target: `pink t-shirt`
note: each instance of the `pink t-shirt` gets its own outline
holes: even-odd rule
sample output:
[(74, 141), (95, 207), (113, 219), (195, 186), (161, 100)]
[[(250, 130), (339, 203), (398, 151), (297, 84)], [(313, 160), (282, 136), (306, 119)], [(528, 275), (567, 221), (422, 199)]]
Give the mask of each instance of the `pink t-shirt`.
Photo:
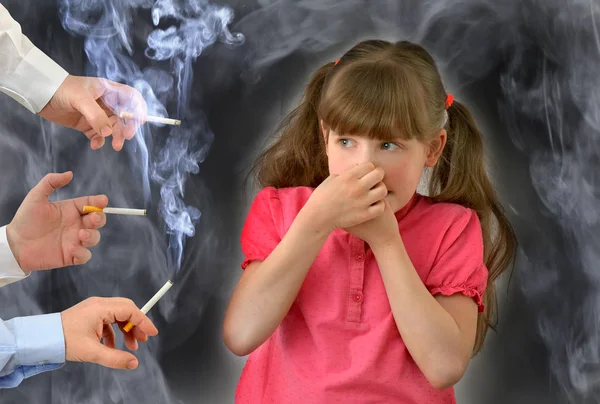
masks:
[[(378, 265), (367, 243), (340, 229), (330, 235), (311, 267), (295, 301), (287, 315), (271, 337), (249, 356), (236, 391), (236, 403), (318, 404), (355, 403), (455, 404), (454, 389), (436, 390), (431, 386), (410, 355), (396, 327)], [(416, 194), (409, 203), (396, 214), (402, 238), (413, 264), (430, 293), (448, 295), (462, 293), (473, 298), (482, 311), (482, 296), (487, 282), (487, 270), (483, 261), (483, 243), (480, 223), (475, 212), (459, 205), (443, 203), (434, 204), (429, 198)], [(269, 186), (258, 193), (247, 217), (241, 239), (242, 248), (245, 258), (242, 269), (254, 260), (265, 260), (278, 244), (313, 191), (307, 187), (276, 189)]]

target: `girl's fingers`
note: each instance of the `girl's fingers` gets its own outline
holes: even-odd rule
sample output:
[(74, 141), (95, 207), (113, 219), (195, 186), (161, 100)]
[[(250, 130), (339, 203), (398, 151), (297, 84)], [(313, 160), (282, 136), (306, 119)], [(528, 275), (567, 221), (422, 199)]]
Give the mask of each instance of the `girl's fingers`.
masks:
[(383, 180), (385, 172), (381, 167), (377, 167), (370, 172), (366, 174), (358, 180), (361, 185), (367, 190), (372, 188)]
[(379, 183), (369, 190), (367, 196), (367, 203), (370, 205), (374, 204), (375, 202), (383, 200), (387, 195), (388, 193), (387, 187), (382, 183), (384, 182), (379, 182)]

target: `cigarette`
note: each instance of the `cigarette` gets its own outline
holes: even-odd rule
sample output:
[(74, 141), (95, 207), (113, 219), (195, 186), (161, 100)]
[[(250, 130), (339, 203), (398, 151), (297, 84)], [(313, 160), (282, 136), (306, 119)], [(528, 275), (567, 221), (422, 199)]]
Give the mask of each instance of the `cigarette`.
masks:
[[(148, 115), (148, 116), (144, 117), (146, 122), (160, 123), (170, 125), (180, 125), (182, 121), (174, 119)], [(129, 112), (122, 112), (118, 115), (123, 119), (136, 119), (135, 115)]]
[(143, 216), (148, 214), (146, 209), (140, 209), (118, 208), (107, 207), (105, 208), (101, 208), (94, 206), (83, 206), (83, 213), (102, 212), (108, 214), (134, 215), (139, 215)]
[[(173, 282), (169, 279), (156, 294), (142, 307), (141, 311), (146, 315), (150, 309), (154, 306), (169, 289), (173, 286)], [(125, 332), (129, 332), (134, 326), (130, 321), (123, 329)]]

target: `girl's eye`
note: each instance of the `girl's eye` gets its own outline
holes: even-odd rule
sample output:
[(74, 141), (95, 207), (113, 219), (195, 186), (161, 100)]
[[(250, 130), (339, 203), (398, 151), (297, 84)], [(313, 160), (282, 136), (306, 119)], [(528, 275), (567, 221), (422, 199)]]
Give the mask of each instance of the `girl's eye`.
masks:
[(339, 143), (344, 147), (351, 147), (353, 145), (353, 141), (351, 139), (347, 139), (343, 138), (341, 139), (339, 139)]
[(382, 144), (382, 149), (387, 150), (394, 150), (400, 147), (397, 144), (389, 142), (386, 142)]

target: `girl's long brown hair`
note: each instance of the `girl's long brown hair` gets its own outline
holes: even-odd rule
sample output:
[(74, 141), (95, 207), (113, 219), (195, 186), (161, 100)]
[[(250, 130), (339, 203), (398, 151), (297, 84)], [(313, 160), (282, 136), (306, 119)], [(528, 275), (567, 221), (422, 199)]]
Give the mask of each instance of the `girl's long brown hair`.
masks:
[(476, 211), (481, 222), (484, 244), (484, 260), (489, 272), (487, 288), (484, 295), (485, 311), (479, 316), (474, 354), (481, 350), (488, 328), (494, 326), (497, 320), (497, 306), (494, 282), (513, 263), (517, 246), (515, 234), (505, 214), (486, 172), (482, 136), (470, 113), (464, 105), (456, 101), (446, 111), (445, 103), (447, 95), (435, 62), (429, 53), (421, 46), (405, 41), (395, 43), (379, 40), (370, 40), (359, 43), (346, 53), (337, 64), (332, 62), (320, 67), (313, 75), (306, 89), (301, 104), (290, 113), (279, 126), (275, 140), (257, 159), (250, 172), (260, 187), (272, 186), (277, 188), (301, 186), (317, 187), (329, 174), (324, 140), (319, 125), (320, 120), (338, 133), (360, 134), (385, 141), (400, 137), (417, 139), (425, 143), (438, 133), (442, 125), (448, 131), (447, 142), (439, 161), (433, 169), (429, 184), (429, 196), (436, 202), (456, 203)]

